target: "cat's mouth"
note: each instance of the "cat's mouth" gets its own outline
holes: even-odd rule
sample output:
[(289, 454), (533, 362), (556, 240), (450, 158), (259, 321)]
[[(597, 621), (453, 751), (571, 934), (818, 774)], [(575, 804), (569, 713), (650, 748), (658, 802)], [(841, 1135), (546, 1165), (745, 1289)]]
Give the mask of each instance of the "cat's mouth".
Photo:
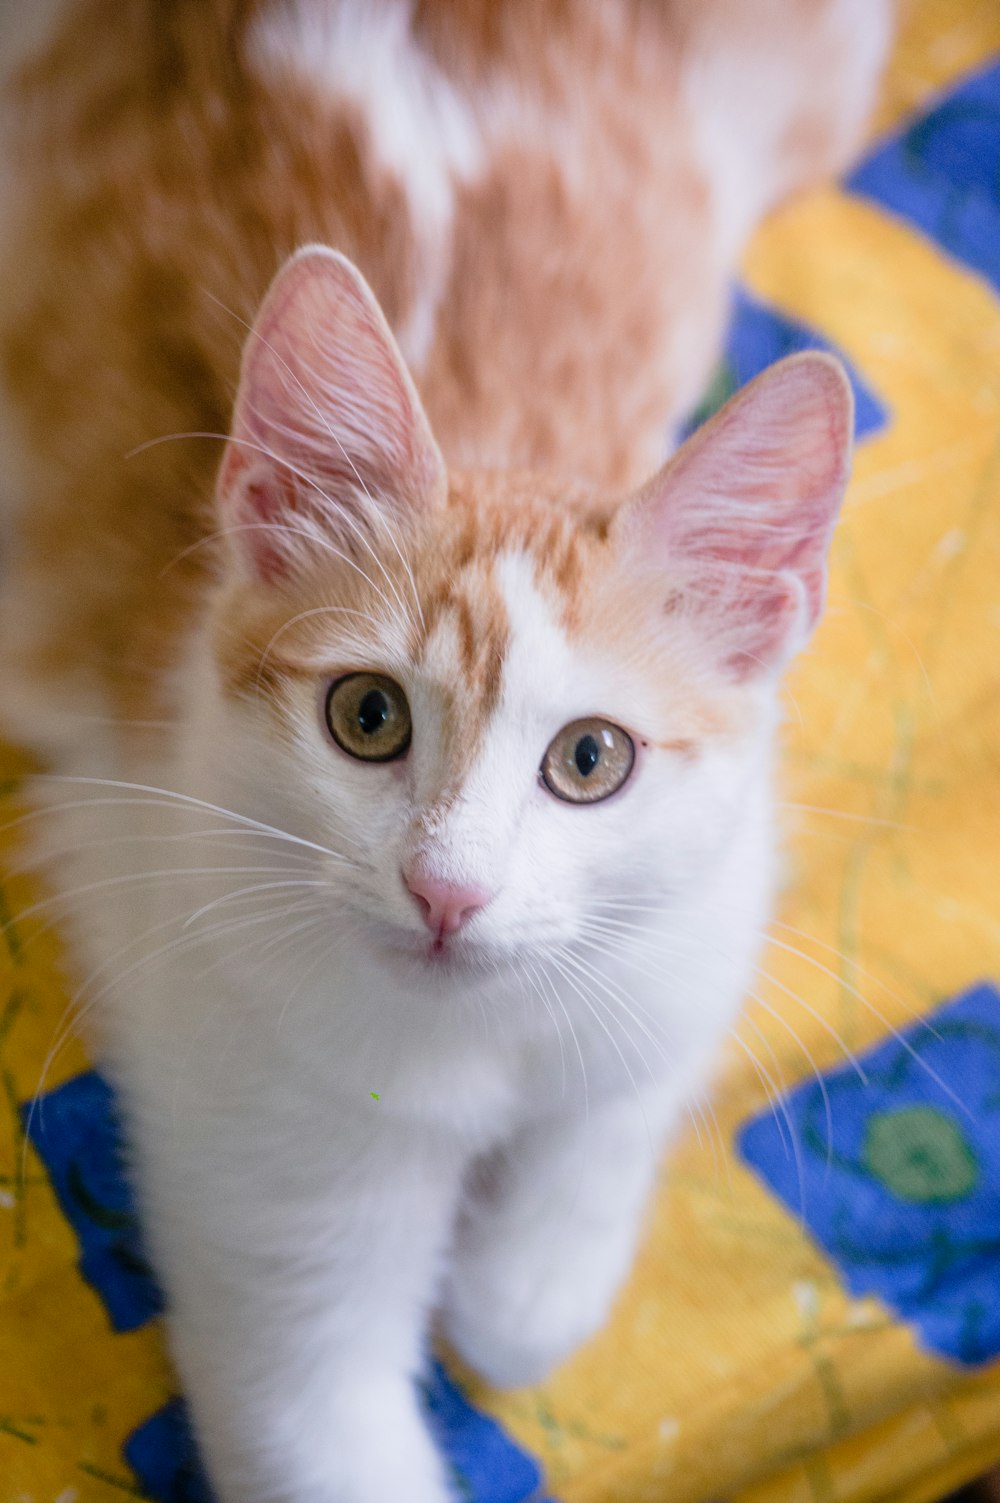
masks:
[(427, 933), (420, 934), (395, 926), (389, 931), (383, 931), (380, 937), (382, 947), (395, 967), (404, 967), (411, 974), (458, 978), (496, 970), (497, 958), (494, 948), (467, 935), (433, 936)]

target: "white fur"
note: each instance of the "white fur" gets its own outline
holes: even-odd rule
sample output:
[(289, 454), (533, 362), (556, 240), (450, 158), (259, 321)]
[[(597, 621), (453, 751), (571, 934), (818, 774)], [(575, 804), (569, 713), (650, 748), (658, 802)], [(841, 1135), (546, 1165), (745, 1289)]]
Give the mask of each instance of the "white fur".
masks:
[(681, 82), (715, 208), (716, 232), (711, 250), (727, 264), (734, 259), (762, 214), (783, 196), (803, 186), (801, 164), (791, 162), (785, 141), (796, 121), (816, 121), (829, 135), (828, 151), (808, 168), (814, 179), (841, 171), (859, 141), (891, 39), (893, 12), (889, 0), (835, 0), (821, 9), (789, 7), (780, 0), (767, 0), (738, 10), (729, 4), (717, 19), (708, 13), (692, 47)]
[[(770, 712), (745, 742), (691, 764), (665, 753), (646, 755), (627, 792), (593, 809), (560, 804), (538, 783), (537, 764), (560, 726), (592, 708), (641, 728), (643, 685), (625, 667), (580, 658), (537, 590), (526, 559), (510, 555), (499, 570), (513, 632), (498, 709), (458, 799), (429, 810), (443, 770), (435, 707), (459, 673), (456, 645), (442, 629), (418, 665), (405, 660), (396, 623), (388, 620), (374, 659), (407, 687), (416, 722), (409, 761), (377, 767), (346, 760), (325, 737), (315, 695), (303, 685), (284, 737), (262, 707), (228, 708), (198, 639), (184, 673), (179, 738), (131, 776), (288, 831), (305, 845), (251, 833), (195, 804), (129, 802), (51, 817), (43, 843), (51, 856), (84, 847), (65, 882), (105, 884), (72, 904), (78, 937), (101, 972), (92, 979), (106, 1055), (127, 1104), (147, 1232), (170, 1299), (172, 1343), (222, 1503), (442, 1503), (447, 1489), (412, 1393), (432, 1308), (440, 1302), (450, 1339), (481, 1372), (501, 1385), (541, 1377), (602, 1323), (631, 1259), (660, 1146), (738, 1009), (768, 903), (771, 857), (769, 774)], [(417, 847), (444, 872), (490, 886), (496, 897), (466, 930), (485, 961), (471, 976), (440, 976), (422, 962), (390, 955), (387, 940), (423, 932), (399, 869)], [(633, 959), (588, 949), (583, 925), (609, 896), (637, 899), (644, 938)], [(296, 948), (282, 944), (284, 903), (310, 896), (315, 924)], [(300, 875), (324, 886), (230, 897), (259, 883), (296, 881)], [(475, 1166), (488, 1165), (486, 1189), (462, 1191)], [(212, 933), (213, 922), (255, 918), (242, 929)], [(332, 622), (330, 652), (350, 636)], [(562, 945), (575, 960), (553, 965)], [(571, 966), (592, 963), (590, 982)]]
[(355, 106), (366, 124), (377, 165), (394, 176), (405, 190), (420, 251), (420, 293), (405, 325), (396, 331), (401, 349), (414, 370), (420, 370), (430, 350), (438, 303), (444, 286), (456, 183), (473, 181), (482, 167), (484, 146), (472, 108), (454, 84), (414, 42), (410, 34), (410, 6), (406, 0), (343, 0), (335, 6), (320, 0), (293, 0), (293, 4), (265, 11), (255, 33), (254, 50), (265, 72), (285, 65), (313, 79), (322, 92)]

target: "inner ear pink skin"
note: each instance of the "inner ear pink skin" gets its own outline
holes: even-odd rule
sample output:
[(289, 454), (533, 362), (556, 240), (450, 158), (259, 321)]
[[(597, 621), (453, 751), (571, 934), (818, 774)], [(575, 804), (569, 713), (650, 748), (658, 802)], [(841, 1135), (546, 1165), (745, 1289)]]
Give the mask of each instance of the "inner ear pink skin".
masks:
[(843, 367), (831, 356), (811, 351), (779, 362), (738, 393), (711, 421), (701, 428), (625, 508), (620, 521), (621, 537), (633, 564), (648, 573), (650, 559), (658, 559), (680, 582), (685, 596), (723, 647), (725, 667), (741, 678), (779, 666), (804, 643), (821, 614), (825, 590), (827, 549), (849, 475), (853, 428), (853, 395)]
[(440, 946), (444, 939), (457, 932), (490, 902), (494, 894), (474, 884), (452, 883), (417, 869), (402, 872), (404, 883), (415, 899), (423, 920), (435, 939), (436, 945)]
[(427, 506), (446, 492), (447, 472), (412, 380), (382, 312), (364, 278), (344, 256), (321, 246), (298, 252), (276, 276), (247, 341), (229, 443), (219, 474), (217, 496), (223, 529), (230, 530), (235, 555), (252, 576), (265, 583), (291, 571), (297, 558), (314, 555), (324, 538), (343, 547), (362, 525), (370, 527), (381, 511), (397, 514)]

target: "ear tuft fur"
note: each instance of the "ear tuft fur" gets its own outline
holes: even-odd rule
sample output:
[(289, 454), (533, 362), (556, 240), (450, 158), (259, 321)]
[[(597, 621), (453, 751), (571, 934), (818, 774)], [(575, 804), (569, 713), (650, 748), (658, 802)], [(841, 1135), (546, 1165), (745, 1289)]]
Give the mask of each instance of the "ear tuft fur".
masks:
[(706, 631), (719, 643), (726, 669), (740, 677), (780, 667), (805, 642), (823, 611), (828, 545), (849, 474), (853, 426), (853, 394), (841, 364), (829, 355), (811, 352), (786, 358), (755, 379), (694, 435), (626, 507), (619, 523), (634, 564), (654, 558), (665, 568)]
[(223, 527), (232, 530), (233, 548), (242, 565), (263, 582), (280, 578), (333, 539), (344, 549), (361, 528), (433, 503), (446, 489), (446, 470), (412, 380), (377, 301), (359, 271), (343, 255), (323, 247), (308, 247), (291, 258), (273, 281), (247, 341), (231, 431), (218, 482), (218, 501)]

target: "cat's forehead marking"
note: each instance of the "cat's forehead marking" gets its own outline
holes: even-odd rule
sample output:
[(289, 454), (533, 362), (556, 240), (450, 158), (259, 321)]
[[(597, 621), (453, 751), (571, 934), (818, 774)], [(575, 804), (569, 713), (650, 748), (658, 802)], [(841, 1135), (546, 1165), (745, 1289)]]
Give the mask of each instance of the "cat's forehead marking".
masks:
[(446, 515), (437, 517), (421, 540), (415, 564), (422, 623), (413, 640), (413, 662), (440, 698), (443, 715), (439, 796), (446, 799), (460, 789), (480, 759), (494, 728), (506, 717), (518, 717), (521, 701), (532, 697), (534, 671), (555, 656), (564, 667), (571, 652), (572, 628), (581, 615), (589, 563), (607, 535), (607, 515), (583, 513), (535, 480), (478, 475), (462, 478), (453, 487)]
[(493, 830), (517, 818), (525, 790), (533, 788), (533, 774), (553, 728), (547, 724), (553, 707), (577, 679), (573, 646), (560, 621), (550, 592), (539, 585), (537, 560), (524, 548), (505, 550), (490, 561), (488, 569), (474, 571), (485, 592), (477, 598), (484, 608), (479, 620), (502, 626), (502, 652), (495, 656), (497, 681), (488, 687), (480, 676), (463, 674), (458, 661), (461, 651), (458, 637), (460, 613), (441, 614), (427, 642), (424, 667), (435, 682), (444, 711), (438, 765), (426, 777), (417, 824), (421, 839), (436, 839), (448, 830), (455, 808), (490, 810), (488, 823)]
[(416, 656), (417, 665), (436, 686), (444, 706), (442, 745), (445, 766), (442, 770), (447, 788), (453, 790), (461, 782), (476, 756), (487, 727), (499, 704), (510, 633), (508, 614), (490, 568), (469, 566), (457, 575), (444, 575), (422, 606), (424, 628)]
[(588, 575), (606, 563), (606, 545), (615, 504), (594, 496), (587, 487), (553, 481), (537, 475), (484, 473), (453, 474), (448, 501), (447, 534), (442, 545), (436, 539), (436, 554), (445, 569), (455, 576), (473, 565), (496, 574), (496, 565), (503, 559), (519, 554), (529, 561), (537, 583), (569, 631), (577, 621)]

